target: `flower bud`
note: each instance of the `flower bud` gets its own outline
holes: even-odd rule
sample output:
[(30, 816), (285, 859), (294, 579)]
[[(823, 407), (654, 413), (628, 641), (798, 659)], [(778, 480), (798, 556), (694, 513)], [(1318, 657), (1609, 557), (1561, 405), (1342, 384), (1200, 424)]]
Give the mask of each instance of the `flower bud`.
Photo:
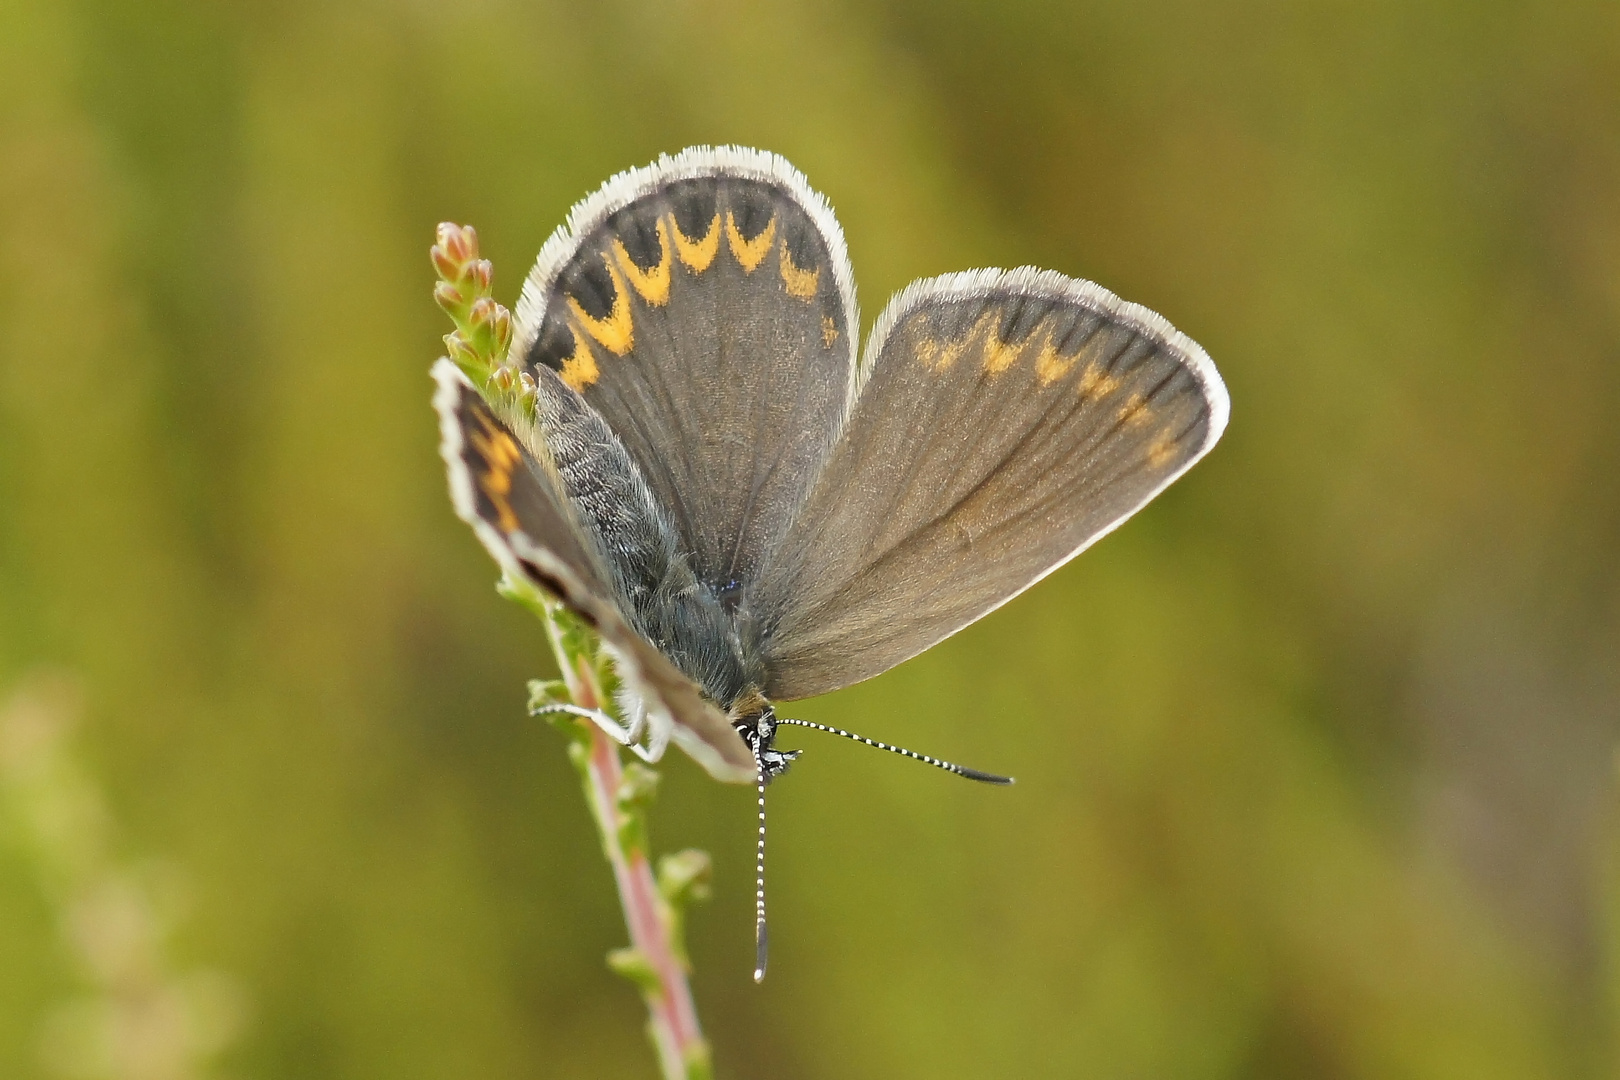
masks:
[(475, 352), (459, 333), (451, 333), (443, 338), (450, 358), (463, 368), (482, 366), (481, 362)]
[(497, 304), (494, 319), (495, 344), (498, 354), (504, 354), (509, 347), (512, 339), (512, 325), (510, 312), (504, 306)]
[(448, 281), (442, 281), (436, 284), (434, 291), (435, 301), (444, 309), (452, 313), (462, 308), (465, 304), (464, 298), (460, 291)]
[(453, 258), (442, 245), (436, 244), (430, 250), (430, 257), (438, 274), (445, 280), (455, 280), (460, 276), (462, 264)]
[(470, 226), (461, 226), (448, 221), (437, 226), (436, 237), (439, 247), (443, 249), (445, 255), (459, 267), (477, 257), (478, 245), (476, 231)]

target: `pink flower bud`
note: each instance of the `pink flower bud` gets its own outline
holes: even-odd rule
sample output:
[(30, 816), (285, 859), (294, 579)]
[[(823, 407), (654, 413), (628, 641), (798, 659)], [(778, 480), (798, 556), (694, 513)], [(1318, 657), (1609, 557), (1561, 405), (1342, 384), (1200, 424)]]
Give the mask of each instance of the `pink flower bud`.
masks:
[(447, 280), (455, 280), (460, 276), (462, 264), (453, 258), (442, 245), (435, 245), (430, 250), (430, 256), (437, 272), (443, 278)]
[(478, 245), (476, 231), (470, 226), (461, 226), (450, 222), (440, 223), (436, 231), (436, 240), (447, 256), (459, 266), (477, 257)]
[(440, 306), (448, 311), (453, 311), (459, 309), (465, 305), (465, 300), (461, 292), (448, 281), (440, 281), (434, 288), (434, 298)]

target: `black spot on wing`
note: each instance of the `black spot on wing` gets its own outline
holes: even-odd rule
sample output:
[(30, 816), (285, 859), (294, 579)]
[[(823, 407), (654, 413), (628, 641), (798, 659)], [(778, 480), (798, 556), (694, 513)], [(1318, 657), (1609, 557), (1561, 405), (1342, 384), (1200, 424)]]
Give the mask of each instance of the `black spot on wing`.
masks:
[(607, 267), (599, 252), (587, 249), (579, 252), (560, 275), (559, 283), (563, 291), (576, 300), (584, 311), (594, 319), (605, 319), (613, 309), (617, 294)]
[(661, 262), (662, 250), (657, 233), (658, 211), (649, 201), (643, 200), (614, 214), (607, 222), (606, 231), (608, 235), (617, 237), (636, 266), (644, 270), (650, 270)]
[(728, 208), (737, 229), (745, 241), (755, 239), (767, 228), (776, 213), (777, 193), (772, 189), (759, 183), (733, 182), (728, 191)]
[(701, 177), (674, 182), (669, 186), (665, 196), (676, 224), (684, 236), (694, 240), (705, 237), (717, 211), (718, 183), (716, 178)]
[(572, 356), (575, 346), (573, 333), (564, 320), (548, 313), (542, 324), (540, 331), (522, 361), (531, 367), (545, 366), (560, 372), (564, 362)]
[(780, 233), (791, 261), (796, 268), (806, 271), (815, 270), (825, 263), (824, 250), (818, 233), (808, 217), (800, 213), (783, 214), (785, 220)]

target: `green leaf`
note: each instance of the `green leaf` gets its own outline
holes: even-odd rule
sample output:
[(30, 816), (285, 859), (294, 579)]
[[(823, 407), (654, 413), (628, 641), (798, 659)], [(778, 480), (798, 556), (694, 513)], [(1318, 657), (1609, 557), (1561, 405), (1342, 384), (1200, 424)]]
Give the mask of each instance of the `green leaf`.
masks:
[(638, 986), (644, 993), (657, 994), (661, 992), (661, 983), (658, 974), (642, 951), (633, 947), (626, 947), (610, 951), (606, 958), (608, 967), (615, 972)]
[(658, 862), (657, 875), (659, 889), (664, 898), (672, 907), (679, 908), (690, 902), (709, 899), (712, 874), (712, 860), (707, 852), (696, 849), (686, 849), (663, 857)]

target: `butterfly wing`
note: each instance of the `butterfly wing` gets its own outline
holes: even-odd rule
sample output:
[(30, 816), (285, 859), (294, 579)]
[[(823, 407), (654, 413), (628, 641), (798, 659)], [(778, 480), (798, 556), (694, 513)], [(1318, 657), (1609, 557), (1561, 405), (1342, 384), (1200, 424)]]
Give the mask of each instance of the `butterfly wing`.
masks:
[(846, 427), (801, 513), (758, 586), (757, 607), (774, 615), (766, 631), (767, 695), (783, 701), (823, 693), (878, 674), (931, 646), (1012, 598), (1124, 521), (1211, 448), (1226, 424), (1229, 398), (1205, 352), (1155, 314), (1090, 283), (1027, 268), (1013, 271), (975, 271), (916, 282), (896, 297), (877, 321), (862, 369), (864, 381)]
[(856, 304), (842, 233), (825, 202), (784, 159), (754, 150), (696, 147), (613, 179), (571, 212), (569, 222), (544, 246), (517, 308), (513, 353), (532, 371), (549, 367), (589, 403), (618, 436), (688, 549), (696, 575), (716, 591), (753, 578), (761, 553), (776, 545), (828, 452), (854, 388)]
[[(630, 626), (615, 596), (623, 587), (601, 552), (605, 540), (623, 547), (657, 531), (635, 499), (607, 492), (609, 507), (597, 507), (572, 495), (553, 448), (521, 422), (505, 422), (454, 364), (441, 359), (432, 370), (437, 386), (434, 403), (440, 419), (442, 456), (446, 462), (454, 507), (504, 569), (547, 590), (593, 627), (618, 660), (621, 675), (647, 708), (650, 723), (671, 735), (717, 779), (750, 782), (756, 773), (752, 755), (721, 712), (705, 698), (697, 685)], [(541, 412), (563, 431), (558, 449), (568, 466), (578, 467), (615, 449), (592, 438), (591, 428), (558, 413), (569, 404), (554, 397), (542, 400)]]

